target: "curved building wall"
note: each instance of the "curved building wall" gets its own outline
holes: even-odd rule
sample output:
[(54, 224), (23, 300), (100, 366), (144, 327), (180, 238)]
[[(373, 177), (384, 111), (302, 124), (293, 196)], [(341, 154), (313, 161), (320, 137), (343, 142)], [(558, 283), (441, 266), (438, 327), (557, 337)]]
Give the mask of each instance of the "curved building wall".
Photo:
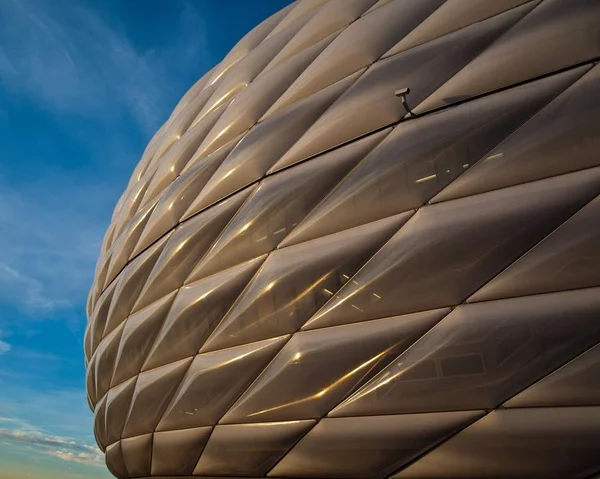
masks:
[(89, 322), (85, 338), (88, 400), (95, 415), (95, 434), (110, 470), (117, 477), (433, 478), (586, 477), (600, 470), (600, 73), (600, 1), (593, 0), (299, 0), (250, 31), (218, 65), (193, 86), (149, 144), (115, 210), (103, 244), (88, 305)]

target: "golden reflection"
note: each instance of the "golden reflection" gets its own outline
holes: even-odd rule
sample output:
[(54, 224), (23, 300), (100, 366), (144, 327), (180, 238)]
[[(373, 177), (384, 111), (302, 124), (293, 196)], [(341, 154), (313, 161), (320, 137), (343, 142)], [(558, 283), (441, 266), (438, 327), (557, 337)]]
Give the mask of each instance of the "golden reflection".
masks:
[(392, 349), (388, 348), (370, 359), (364, 362), (339, 378), (331, 384), (318, 392), (307, 397), (303, 398), (270, 408), (259, 411), (248, 415), (248, 417), (251, 417), (271, 412), (304, 403), (316, 399), (321, 398), (353, 376), (374, 363), (378, 361)]
[(175, 254), (179, 252), (186, 244), (189, 240), (189, 237), (188, 239), (182, 240), (182, 241), (177, 247), (174, 251), (173, 254)]
[(222, 177), (222, 181), (223, 180), (232, 174), (237, 168), (238, 167), (235, 167), (231, 169)]
[(248, 222), (240, 229), (240, 230), (238, 234), (242, 234), (244, 232), (252, 225), (253, 221), (252, 220)]
[(501, 158), (503, 157), (503, 153), (499, 153), (491, 155), (484, 160), (485, 161), (489, 161), (495, 159)]
[(416, 183), (421, 183), (435, 179), (437, 176), (438, 175), (434, 174), (416, 180)]

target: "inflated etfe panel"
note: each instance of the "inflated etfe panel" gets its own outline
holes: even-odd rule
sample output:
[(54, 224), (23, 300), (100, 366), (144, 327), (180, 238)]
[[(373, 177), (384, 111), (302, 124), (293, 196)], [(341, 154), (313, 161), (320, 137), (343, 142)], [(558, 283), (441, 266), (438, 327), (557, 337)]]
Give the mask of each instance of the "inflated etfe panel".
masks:
[(192, 87), (148, 146), (116, 208), (102, 248), (88, 305), (89, 324), (85, 336), (88, 399), (95, 414), (95, 434), (111, 471), (116, 477), (439, 478), (585, 478), (600, 471), (600, 82), (600, 0), (299, 0), (256, 27), (216, 66)]

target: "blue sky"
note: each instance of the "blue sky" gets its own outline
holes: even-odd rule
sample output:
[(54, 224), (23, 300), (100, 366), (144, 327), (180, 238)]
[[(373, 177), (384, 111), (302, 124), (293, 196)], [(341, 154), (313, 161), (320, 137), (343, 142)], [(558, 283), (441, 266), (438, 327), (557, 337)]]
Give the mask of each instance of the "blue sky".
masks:
[(227, 53), (244, 33), (289, 2), (285, 0), (194, 0), (1, 0), (0, 5), (0, 479), (109, 478), (91, 432), (92, 416), (85, 401), (82, 338), (86, 321), (84, 309), (100, 245), (113, 208), (145, 146), (186, 90)]

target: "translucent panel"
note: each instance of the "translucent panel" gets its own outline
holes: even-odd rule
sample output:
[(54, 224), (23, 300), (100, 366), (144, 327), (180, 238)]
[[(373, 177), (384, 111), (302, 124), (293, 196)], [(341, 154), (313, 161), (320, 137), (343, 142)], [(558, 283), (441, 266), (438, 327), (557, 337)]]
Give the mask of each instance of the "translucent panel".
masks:
[(303, 478), (382, 478), (408, 462), (425, 449), (438, 442), (457, 430), (481, 416), (479, 411), (458, 412), (412, 415), (325, 419), (320, 422), (289, 452), (268, 475), (273, 476)]
[(553, 77), (494, 95), (412, 121), (402, 123), (337, 187), (282, 244), (287, 245), (311, 239), (422, 206), (436, 193), (451, 182), (580, 76), (582, 72), (568, 72)]
[(279, 64), (286, 59), (307, 48), (337, 31), (346, 27), (355, 20), (377, 0), (330, 0), (317, 12), (295, 36), (287, 43), (276, 57), (272, 60), (267, 69)]
[(198, 426), (214, 425), (241, 394), (284, 345), (289, 337), (280, 337), (211, 353), (197, 355), (194, 360), (176, 395), (165, 413), (158, 426), (158, 430), (167, 430)]
[(199, 265), (198, 274), (208, 275), (225, 269), (241, 262), (272, 251), (282, 240), (341, 179), (386, 135), (386, 131), (329, 153), (315, 161), (309, 162), (264, 180), (256, 189), (229, 224)]
[(94, 286), (95, 292), (95, 297), (99, 296), (103, 289), (103, 285), (107, 284), (107, 276), (109, 267), (114, 250), (114, 247), (112, 247), (98, 259), (95, 270), (94, 276), (95, 282)]
[(368, 15), (362, 17), (347, 27), (292, 85), (273, 106), (268, 114), (275, 112), (301, 99), (305, 98), (343, 78), (373, 63), (399, 40), (413, 29), (443, 3), (443, 0), (396, 0)]
[(198, 351), (215, 327), (222, 319), (228, 310), (263, 262), (266, 257), (260, 257), (204, 279), (184, 286), (179, 290), (176, 300), (160, 331), (144, 365), (143, 370), (151, 369), (193, 355)]
[(100, 449), (104, 451), (106, 446), (109, 444), (107, 440), (106, 425), (106, 400), (107, 396), (104, 396), (98, 403), (95, 408), (94, 413), (94, 434), (97, 442)]
[(138, 377), (128, 417), (123, 432), (123, 437), (130, 437), (154, 431), (160, 419), (172, 396), (179, 385), (193, 358), (188, 358), (183, 360), (142, 373)]
[(580, 353), (600, 339), (600, 290), (582, 290), (460, 306), (380, 374), (333, 411), (331, 416), (346, 416), (471, 409), (493, 409), (516, 393)]
[[(383, 57), (391, 56), (440, 37), (486, 19), (510, 9), (526, 3), (531, 0), (495, 0), (491, 1), (471, 0), (447, 0), (444, 4), (406, 36), (388, 52)], [(533, 4), (539, 3), (540, 0), (535, 0)]]
[(406, 469), (393, 477), (399, 479), (451, 479), (488, 478), (492, 479), (523, 478), (533, 479), (589, 477), (590, 473), (598, 469), (598, 458), (600, 454), (600, 408), (542, 408), (493, 411)]
[(165, 130), (161, 134), (161, 144), (152, 158), (150, 163), (151, 167), (147, 171), (151, 169), (157, 170), (164, 161), (176, 163), (183, 161), (178, 159), (178, 154), (173, 155), (173, 150), (181, 151), (180, 143), (189, 143), (192, 138), (183, 139), (189, 130), (194, 130), (197, 135), (204, 136), (210, 127), (218, 117), (214, 118), (203, 117), (201, 121), (206, 121), (207, 125), (203, 127), (195, 128), (200, 122), (198, 118), (199, 113), (213, 95), (217, 85), (211, 85), (202, 91), (193, 101), (188, 107), (179, 112), (172, 114), (165, 126)]
[(147, 279), (169, 238), (168, 234), (145, 251), (127, 265), (127, 266), (120, 274), (114, 290), (104, 334), (106, 335), (125, 320), (130, 315), (132, 308), (142, 289)]
[(217, 426), (212, 434), (208, 443), (194, 471), (194, 475), (219, 475), (246, 476), (250, 475), (263, 476), (272, 468), (286, 451), (315, 424), (315, 421), (292, 421), (273, 423), (250, 424)]
[(404, 214), (316, 240), (273, 252), (239, 299), (205, 344), (202, 350), (209, 351), (294, 332), (345, 283), (354, 275), (375, 252), (409, 218), (410, 214)]
[(175, 293), (172, 293), (129, 317), (125, 323), (124, 330), (121, 336), (112, 384), (116, 385), (134, 376), (140, 372), (142, 365), (158, 331), (165, 320), (175, 297)]
[(106, 397), (106, 421), (107, 441), (109, 444), (119, 440), (121, 437), (125, 422), (131, 403), (131, 399), (135, 388), (137, 377), (134, 377), (129, 380), (115, 387), (111, 388)]
[(95, 351), (103, 336), (104, 331), (106, 327), (106, 322), (108, 317), (113, 294), (117, 283), (113, 283), (105, 290), (96, 303), (92, 316), (90, 318), (88, 335), (91, 337), (91, 354)]
[(379, 252), (368, 265), (321, 310), (304, 328), (315, 328), (459, 304), (496, 274), (539, 241), (594, 197), (600, 188), (600, 168), (597, 168), (470, 197), (421, 208), (411, 219)]
[(222, 419), (221, 423), (239, 423), (320, 418), (339, 403), (355, 386), (373, 376), (447, 314), (450, 309), (434, 311), (355, 324), (299, 333), (293, 336), (284, 348), (227, 414)]
[(265, 20), (249, 32), (240, 40), (220, 63), (215, 68), (208, 82), (208, 86), (214, 84), (227, 71), (263, 41), (269, 34), (288, 14), (294, 5), (289, 5)]
[[(239, 143), (240, 139), (244, 137), (243, 133), (219, 148), (209, 155), (194, 154), (182, 171), (182, 175), (186, 175), (189, 169), (202, 168), (200, 164), (206, 161), (218, 163), (220, 165), (223, 161), (231, 152), (234, 147)], [(202, 190), (205, 184), (200, 188), (195, 194), (196, 197)], [(183, 216), (184, 220), (187, 216)]]
[(86, 371), (86, 385), (87, 397), (89, 405), (91, 410), (94, 410), (95, 407), (99, 398), (97, 397), (95, 373), (96, 360), (97, 358), (94, 354), (90, 360), (87, 366)]
[(96, 400), (101, 399), (107, 392), (110, 386), (112, 375), (115, 365), (120, 340), (125, 324), (121, 324), (101, 341), (94, 355), (94, 365), (93, 370), (96, 396)]
[(104, 283), (105, 287), (112, 282), (126, 265), (149, 219), (156, 206), (156, 202), (150, 202), (138, 211), (134, 217), (130, 221), (127, 227), (114, 243), (113, 247), (113, 253), (110, 260), (106, 276)]
[(469, 302), (482, 301), (487, 300), (596, 286), (600, 286), (600, 228), (600, 198), (596, 198), (549, 236), (469, 298)]
[(504, 407), (529, 407), (552, 406), (573, 406), (600, 405), (600, 345), (595, 346), (525, 390), (504, 404)]
[(356, 75), (335, 84), (319, 93), (269, 119), (258, 124), (247, 134), (226, 159), (191, 206), (185, 216), (200, 210), (239, 189), (263, 177), (267, 171), (287, 150), (342, 93), (346, 90), (357, 77)]
[(330, 36), (283, 62), (279, 65), (261, 74), (240, 93), (226, 110), (199, 148), (199, 153), (210, 153), (237, 135), (242, 133), (253, 126), (262, 116), (273, 103), (332, 40), (334, 36)]
[[(597, 92), (600, 88), (600, 67), (595, 67), (523, 126), (503, 143), (493, 150), (471, 170), (444, 189), (433, 201), (441, 201), (474, 194), (599, 165), (600, 161), (597, 153), (600, 148), (600, 125), (597, 119), (600, 114), (600, 103)], [(583, 67), (575, 71), (581, 71), (590, 67)]]
[(228, 199), (182, 224), (174, 231), (151, 272), (133, 310), (136, 311), (182, 286), (188, 275), (200, 259), (205, 253), (251, 192), (251, 188)]
[(142, 251), (153, 242), (178, 224), (187, 209), (207, 183), (229, 151), (223, 151), (219, 150), (202, 161), (179, 177), (165, 190), (156, 207), (136, 247), (136, 251)]
[[(547, 0), (542, 3), (505, 35), (415, 109), (417, 114), (507, 86), (596, 58), (600, 55), (600, 38), (598, 34), (598, 18), (600, 18), (600, 3), (594, 0)], [(530, 3), (524, 8), (530, 8)]]
[(234, 97), (256, 78), (281, 49), (300, 29), (310, 17), (310, 13), (299, 18), (275, 35), (264, 41), (250, 52), (233, 67), (221, 80), (215, 91), (202, 110), (198, 117), (201, 118), (212, 111), (219, 106), (227, 102)]
[(310, 13), (314, 14), (327, 0), (299, 0), (293, 3), (293, 8), (290, 12), (273, 30), (268, 36), (272, 36), (288, 26), (298, 19)]
[(107, 467), (112, 474), (119, 479), (128, 479), (129, 475), (124, 461), (120, 441), (115, 443), (108, 446), (106, 450), (106, 456), (105, 458)]
[[(407, 114), (400, 99), (395, 96), (395, 92), (402, 88), (410, 88), (408, 103), (412, 106), (423, 100), (526, 13), (529, 6), (525, 5), (400, 54), (378, 62), (369, 69), (307, 132), (283, 157), (276, 167), (280, 167), (306, 158), (382, 127), (398, 121)], [(381, 8), (362, 18), (366, 19), (402, 2), (397, 1)]]
[(175, 116), (185, 108), (191, 105), (193, 101), (197, 98), (208, 85), (208, 82), (215, 68), (213, 68), (207, 72), (190, 88), (188, 90), (177, 104), (172, 112), (171, 117)]
[(124, 197), (122, 200), (122, 205), (117, 214), (113, 217), (112, 221), (115, 225), (113, 232), (113, 238), (115, 238), (122, 234), (128, 222), (136, 213), (146, 190), (151, 179), (151, 175), (149, 174), (143, 177), (129, 189), (124, 193)]
[(371, 13), (375, 10), (395, 0), (378, 0), (375, 4), (364, 13), (363, 16), (367, 15)]
[(142, 200), (142, 205), (146, 204), (154, 198), (176, 179), (186, 165), (198, 149), (203, 140), (213, 127), (225, 110), (225, 106), (212, 112), (188, 130), (173, 146), (160, 161)]
[(89, 361), (93, 353), (92, 347), (92, 343), (91, 328), (92, 324), (88, 321), (84, 334), (84, 349), (86, 365)]
[(186, 429), (174, 431), (156, 432), (154, 435), (154, 441), (151, 472), (153, 476), (164, 474), (165, 475), (191, 475), (201, 453), (211, 433), (212, 427), (204, 427), (200, 428)]
[(150, 474), (152, 447), (152, 433), (121, 440), (121, 446), (124, 460), (130, 477), (134, 477), (145, 476)]

